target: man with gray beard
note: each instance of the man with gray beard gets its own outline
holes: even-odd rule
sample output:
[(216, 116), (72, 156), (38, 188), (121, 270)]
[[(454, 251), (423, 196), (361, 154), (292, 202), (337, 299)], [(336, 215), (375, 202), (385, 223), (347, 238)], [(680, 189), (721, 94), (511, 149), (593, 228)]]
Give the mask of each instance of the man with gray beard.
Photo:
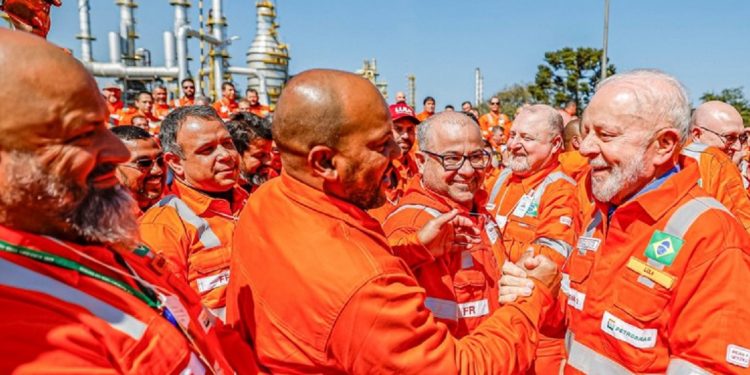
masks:
[(750, 281), (750, 237), (730, 211), (700, 187), (700, 172), (696, 163), (681, 165), (678, 157), (689, 127), (690, 109), (688, 97), (680, 82), (664, 73), (647, 69), (614, 75), (601, 83), (583, 115), (584, 138), (579, 151), (591, 161), (590, 185), (585, 185), (596, 201), (592, 210), (587, 210), (583, 220), (583, 232), (564, 269), (562, 306), (566, 306), (566, 343), (568, 356), (564, 373), (618, 374), (623, 373), (664, 373), (671, 374), (746, 373), (750, 363), (750, 307), (746, 302), (746, 286)]
[(206, 319), (208, 312), (198, 303), (199, 297), (176, 279), (170, 265), (144, 247), (138, 247), (133, 201), (127, 191), (119, 185), (115, 172), (117, 165), (130, 159), (130, 152), (107, 128), (108, 110), (93, 78), (80, 63), (59, 48), (29, 34), (0, 29), (0, 63), (2, 67), (0, 99), (0, 202), (0, 307), (0, 347), (6, 348), (0, 356), (0, 373), (188, 373), (253, 371), (252, 352), (245, 346), (232, 344), (233, 353), (242, 352), (243, 367), (233, 368), (222, 350), (222, 344), (229, 345), (222, 326)]
[[(508, 260), (514, 263), (528, 253), (545, 255), (557, 263), (561, 269), (575, 243), (578, 226), (578, 210), (575, 181), (563, 172), (558, 159), (564, 147), (562, 119), (557, 110), (547, 105), (532, 105), (518, 115), (511, 129), (507, 146), (510, 154), (508, 168), (502, 171), (491, 188), (488, 209), (501, 230)], [(562, 332), (547, 332), (547, 336), (541, 336), (533, 371), (540, 374), (557, 373), (564, 356)]]

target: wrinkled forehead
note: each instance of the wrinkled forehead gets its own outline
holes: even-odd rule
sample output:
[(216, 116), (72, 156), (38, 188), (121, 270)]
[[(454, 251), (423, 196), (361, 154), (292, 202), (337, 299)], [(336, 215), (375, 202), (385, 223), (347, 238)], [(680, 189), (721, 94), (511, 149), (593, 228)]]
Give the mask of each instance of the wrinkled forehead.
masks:
[(483, 148), (482, 136), (478, 126), (472, 123), (445, 122), (431, 125), (435, 127), (428, 135), (431, 139), (434, 150), (429, 150), (435, 152), (446, 152), (450, 151), (463, 152), (467, 152), (475, 150), (479, 150)]

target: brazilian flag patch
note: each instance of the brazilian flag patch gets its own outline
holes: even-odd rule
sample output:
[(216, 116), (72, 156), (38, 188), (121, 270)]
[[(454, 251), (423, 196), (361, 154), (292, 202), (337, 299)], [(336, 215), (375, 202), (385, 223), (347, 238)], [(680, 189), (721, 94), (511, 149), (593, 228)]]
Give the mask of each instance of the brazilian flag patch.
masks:
[(140, 245), (134, 249), (133, 252), (137, 255), (141, 257), (143, 257), (149, 254), (150, 253), (150, 249), (144, 245)]
[(538, 215), (538, 205), (536, 202), (532, 202), (527, 210), (525, 214), (525, 216), (533, 217), (537, 217)]
[(645, 251), (645, 256), (655, 261), (668, 266), (672, 265), (684, 242), (681, 238), (656, 230), (650, 240)]

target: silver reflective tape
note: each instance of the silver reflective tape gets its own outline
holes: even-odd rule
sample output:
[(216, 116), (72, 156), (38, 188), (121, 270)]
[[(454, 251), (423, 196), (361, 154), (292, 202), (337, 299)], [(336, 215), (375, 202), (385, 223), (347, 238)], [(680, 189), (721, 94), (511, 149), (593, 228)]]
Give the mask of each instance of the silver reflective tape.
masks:
[(457, 320), (457, 305), (455, 301), (447, 300), (438, 298), (430, 297), (425, 298), (425, 306), (432, 312), (435, 317), (444, 319), (453, 320)]
[(562, 240), (554, 239), (546, 237), (539, 237), (534, 243), (552, 248), (554, 250), (564, 257), (567, 258), (572, 250), (572, 246), (566, 242)]
[(568, 343), (568, 357), (567, 364), (581, 372), (589, 374), (628, 375), (633, 373), (618, 363), (607, 357), (582, 344), (575, 340), (574, 336), (566, 334), (566, 339)]
[(499, 195), (500, 189), (506, 179), (512, 174), (512, 170), (509, 168), (505, 168), (501, 173), (495, 183), (490, 193), (488, 202), (491, 204), (494, 204), (497, 197)]
[(584, 234), (584, 237), (593, 237), (595, 231), (597, 227), (601, 224), (602, 220), (602, 216), (601, 211), (595, 208), (595, 211), (594, 216), (590, 224), (588, 225)]
[(683, 359), (682, 358), (671, 358), (667, 368), (666, 375), (710, 375), (711, 373)]
[(442, 213), (434, 208), (423, 205), (413, 204), (405, 204), (398, 207), (388, 215), (384, 221), (384, 223), (394, 216), (398, 213), (405, 210), (410, 209), (414, 209), (424, 211), (435, 218), (441, 215)]
[(462, 251), (461, 254), (461, 263), (462, 269), (466, 269), (470, 268), (474, 266), (473, 258), (470, 251)]
[(35, 272), (6, 260), (0, 258), (0, 284), (20, 289), (28, 290), (40, 293), (86, 309), (93, 315), (109, 324), (112, 328), (121, 332), (136, 340), (140, 340), (145, 332), (147, 325), (134, 317), (92, 296), (48, 276)]
[(198, 357), (193, 353), (191, 351), (191, 356), (186, 368), (181, 371), (179, 375), (205, 375), (206, 371), (205, 367)]
[(157, 203), (158, 207), (169, 206), (175, 209), (180, 217), (182, 219), (196, 228), (200, 240), (204, 247), (204, 248), (209, 249), (221, 246), (221, 242), (214, 232), (212, 230), (208, 222), (194, 213), (187, 205), (187, 204), (174, 195), (169, 195)]
[(226, 320), (226, 307), (221, 307), (219, 308), (209, 309), (209, 311), (223, 322), (227, 321)]
[(731, 214), (722, 204), (713, 198), (709, 197), (694, 198), (684, 204), (673, 213), (670, 218), (665, 227), (664, 232), (679, 238), (683, 238), (696, 219), (700, 217), (702, 214), (711, 209), (718, 209)]

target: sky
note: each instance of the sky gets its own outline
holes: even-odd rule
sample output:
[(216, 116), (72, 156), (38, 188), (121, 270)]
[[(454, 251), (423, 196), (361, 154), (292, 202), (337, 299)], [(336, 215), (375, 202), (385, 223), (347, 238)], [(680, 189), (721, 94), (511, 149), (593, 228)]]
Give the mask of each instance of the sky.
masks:
[[(276, 0), (280, 40), (288, 44), (291, 56), (290, 75), (312, 68), (328, 68), (352, 71), (359, 69), (365, 59), (377, 59), (380, 79), (388, 82), (389, 101), (393, 101), (396, 91), (407, 91), (407, 74), (415, 74), (417, 110), (421, 110), (422, 99), (428, 95), (436, 97), (438, 110), (448, 103), (458, 107), (463, 100), (474, 100), (474, 69), (480, 68), (484, 77), (484, 98), (514, 83), (531, 83), (545, 52), (568, 47), (602, 47), (604, 0), (464, 0), (389, 0), (375, 1), (353, 0)], [(674, 75), (684, 83), (694, 104), (704, 92), (743, 86), (746, 97), (750, 98), (750, 0), (611, 0), (608, 56), (619, 72), (639, 68), (657, 68)], [(140, 37), (136, 45), (150, 50), (154, 64), (163, 64), (162, 33), (173, 28), (173, 12), (168, 0), (137, 0), (136, 30)], [(229, 47), (232, 65), (244, 66), (246, 52), (255, 34), (255, 0), (223, 0), (228, 24), (228, 35), (241, 37)], [(94, 60), (108, 60), (107, 32), (119, 30), (119, 12), (114, 0), (90, 0), (92, 31), (97, 39), (93, 44)], [(63, 0), (63, 6), (52, 10), (52, 27), (48, 40), (70, 49), (80, 58), (80, 42), (74, 38), (79, 33), (77, 0)], [(198, 28), (198, 0), (193, 0), (189, 11), (191, 26)], [(198, 56), (198, 45), (193, 41), (189, 47), (191, 55)], [(239, 88), (244, 88), (246, 79), (238, 76)], [(204, 0), (206, 12), (212, 0)]]

